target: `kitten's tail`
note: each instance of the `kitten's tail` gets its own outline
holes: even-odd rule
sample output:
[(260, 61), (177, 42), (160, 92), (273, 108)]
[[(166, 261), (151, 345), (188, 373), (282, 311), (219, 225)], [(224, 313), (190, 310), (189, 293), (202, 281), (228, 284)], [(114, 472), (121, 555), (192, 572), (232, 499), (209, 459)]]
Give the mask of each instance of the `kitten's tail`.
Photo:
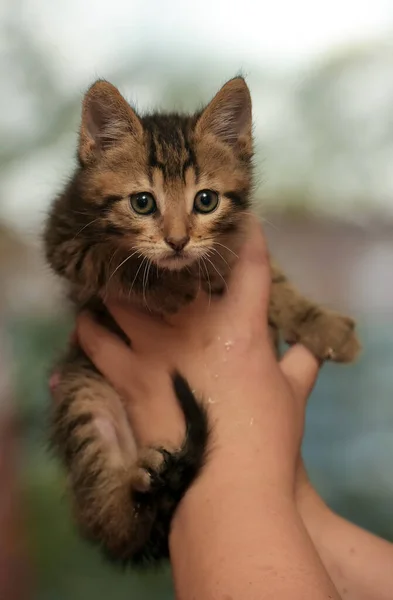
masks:
[(188, 383), (179, 373), (175, 372), (172, 376), (173, 387), (178, 401), (182, 409), (186, 423), (186, 435), (182, 447), (179, 452), (174, 455), (176, 462), (173, 467), (168, 464), (167, 478), (167, 482), (173, 493), (180, 493), (181, 496), (199, 473), (205, 462), (208, 442), (210, 433), (206, 408), (196, 400), (195, 396)]
[(181, 448), (175, 452), (169, 452), (163, 448), (158, 448), (164, 458), (164, 462), (157, 476), (156, 485), (153, 480), (151, 494), (137, 494), (137, 500), (142, 510), (149, 511), (149, 505), (152, 500), (156, 507), (156, 513), (148, 541), (140, 551), (132, 556), (133, 564), (147, 564), (169, 556), (168, 541), (172, 517), (180, 501), (190, 486), (199, 474), (206, 460), (210, 431), (206, 408), (196, 400), (195, 396), (188, 383), (178, 372), (173, 372), (172, 377), (172, 383), (176, 396), (185, 418), (186, 426), (186, 434)]

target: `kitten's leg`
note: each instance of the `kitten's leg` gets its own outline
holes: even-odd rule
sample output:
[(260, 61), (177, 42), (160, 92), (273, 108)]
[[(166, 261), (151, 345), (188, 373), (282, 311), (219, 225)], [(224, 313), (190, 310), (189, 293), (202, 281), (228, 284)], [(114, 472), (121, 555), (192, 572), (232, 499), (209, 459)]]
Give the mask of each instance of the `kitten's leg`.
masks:
[(184, 493), (203, 465), (208, 433), (206, 414), (199, 406), (187, 384), (179, 375), (174, 378), (174, 389), (186, 417), (187, 435), (181, 448), (177, 451), (161, 448), (148, 448), (138, 449), (121, 399), (111, 386), (90, 366), (88, 361), (81, 353), (77, 358), (66, 362), (62, 370), (60, 382), (55, 391), (52, 424), (52, 440), (65, 465), (72, 494), (75, 517), (83, 534), (89, 539), (99, 544), (110, 557), (123, 562), (131, 561), (135, 563), (161, 559), (168, 555), (167, 541), (172, 513)]
[(302, 342), (320, 360), (331, 360), (345, 363), (353, 361), (360, 351), (360, 344), (355, 331), (355, 322), (350, 318), (324, 308), (302, 296), (291, 284), (277, 265), (272, 264), (272, 285), (269, 312), (269, 320), (271, 324), (281, 331), (284, 339), (288, 343)]

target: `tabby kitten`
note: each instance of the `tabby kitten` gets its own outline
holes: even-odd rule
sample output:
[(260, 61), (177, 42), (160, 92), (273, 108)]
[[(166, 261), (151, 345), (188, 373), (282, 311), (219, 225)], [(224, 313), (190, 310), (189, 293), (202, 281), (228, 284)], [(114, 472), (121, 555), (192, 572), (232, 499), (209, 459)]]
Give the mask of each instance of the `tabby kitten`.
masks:
[[(204, 110), (191, 116), (157, 113), (142, 117), (133, 110), (115, 87), (105, 81), (96, 81), (84, 97), (78, 151), (78, 165), (72, 178), (61, 195), (54, 201), (46, 224), (45, 241), (47, 259), (54, 270), (69, 282), (70, 294), (78, 309), (87, 306), (125, 337), (103, 308), (103, 300), (108, 296), (131, 299), (157, 312), (168, 313), (193, 300), (201, 286), (210, 294), (221, 294), (246, 232), (247, 217), (251, 204), (253, 142), (250, 93), (244, 80), (238, 77), (225, 84)], [(79, 347), (72, 346), (60, 367), (61, 381), (56, 390), (52, 421), (53, 441), (67, 469), (76, 517), (82, 532), (117, 560), (135, 563), (158, 560), (168, 555), (168, 536), (172, 514), (177, 504), (203, 465), (208, 439), (208, 425), (205, 411), (196, 401), (186, 381), (178, 373), (172, 376), (174, 390), (185, 416), (187, 435), (181, 448), (138, 448), (120, 396), (97, 371)], [(277, 267), (272, 265), (272, 286), (269, 320), (275, 343), (280, 336), (287, 342), (303, 342), (320, 360), (353, 361), (359, 348), (352, 320), (324, 309), (301, 296)]]

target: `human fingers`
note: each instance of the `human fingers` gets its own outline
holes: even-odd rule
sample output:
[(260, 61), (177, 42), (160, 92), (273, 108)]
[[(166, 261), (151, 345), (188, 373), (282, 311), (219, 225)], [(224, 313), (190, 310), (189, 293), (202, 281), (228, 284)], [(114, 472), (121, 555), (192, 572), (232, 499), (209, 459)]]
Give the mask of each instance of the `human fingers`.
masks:
[(234, 267), (229, 285), (228, 303), (237, 309), (240, 305), (243, 311), (249, 315), (256, 314), (259, 319), (262, 311), (267, 311), (270, 289), (270, 265), (268, 252), (261, 225), (256, 218), (250, 218), (247, 233), (247, 238), (240, 252), (239, 259)]
[(296, 344), (289, 349), (281, 360), (280, 365), (281, 370), (289, 384), (297, 401), (304, 407), (311, 392), (314, 386), (319, 372), (320, 364), (318, 360), (307, 348), (300, 344)]
[(86, 354), (104, 377), (119, 391), (126, 391), (128, 387), (131, 375), (139, 373), (140, 369), (139, 361), (134, 352), (117, 336), (96, 322), (88, 312), (82, 312), (77, 318), (76, 324), (77, 326), (76, 331), (78, 338), (80, 344)]
[(130, 423), (137, 440), (143, 445), (161, 445), (168, 440), (175, 445), (179, 445), (184, 437), (184, 421), (183, 416), (172, 389), (171, 379), (169, 375), (159, 362), (153, 363), (146, 357), (140, 356), (125, 344), (115, 335), (94, 321), (88, 313), (82, 313), (77, 320), (77, 331), (79, 343), (100, 372), (121, 396)]
[(204, 330), (219, 330), (223, 324), (226, 330), (230, 324), (231, 336), (248, 338), (250, 332), (258, 331), (258, 338), (263, 334), (264, 330), (268, 336), (267, 317), (267, 309), (269, 297), (271, 276), (269, 259), (266, 245), (261, 227), (256, 218), (250, 218), (247, 228), (247, 237), (241, 250), (239, 258), (233, 268), (227, 293), (216, 299), (212, 299), (201, 291), (195, 300), (176, 314), (166, 319), (173, 326), (183, 328), (183, 334), (188, 330), (196, 330), (199, 336)]
[(138, 350), (143, 349), (146, 345), (150, 348), (152, 341), (156, 342), (168, 333), (169, 326), (160, 316), (149, 313), (128, 303), (109, 300), (107, 303), (107, 307), (115, 321), (128, 337), (132, 337), (133, 343), (133, 347)]

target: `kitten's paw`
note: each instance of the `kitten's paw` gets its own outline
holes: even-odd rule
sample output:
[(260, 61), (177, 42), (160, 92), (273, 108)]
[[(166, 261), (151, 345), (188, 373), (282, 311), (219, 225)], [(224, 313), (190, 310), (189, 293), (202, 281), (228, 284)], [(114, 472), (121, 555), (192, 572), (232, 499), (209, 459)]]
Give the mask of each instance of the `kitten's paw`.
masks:
[(150, 490), (151, 486), (151, 475), (149, 471), (142, 467), (138, 466), (132, 471), (131, 477), (131, 485), (134, 490), (141, 493), (146, 493)]
[(295, 333), (295, 336), (288, 336), (288, 343), (297, 342), (301, 343), (305, 346), (320, 360), (330, 360), (341, 363), (348, 363), (354, 361), (361, 350), (361, 346), (355, 330), (355, 322), (350, 318), (331, 311), (324, 311), (315, 316), (315, 313), (310, 313), (310, 318), (303, 321)]
[(142, 493), (146, 493), (153, 490), (161, 485), (160, 473), (161, 473), (164, 466), (166, 455), (166, 451), (154, 448), (145, 448), (139, 452), (138, 461), (134, 471), (131, 476), (131, 483), (133, 488), (137, 491)]

